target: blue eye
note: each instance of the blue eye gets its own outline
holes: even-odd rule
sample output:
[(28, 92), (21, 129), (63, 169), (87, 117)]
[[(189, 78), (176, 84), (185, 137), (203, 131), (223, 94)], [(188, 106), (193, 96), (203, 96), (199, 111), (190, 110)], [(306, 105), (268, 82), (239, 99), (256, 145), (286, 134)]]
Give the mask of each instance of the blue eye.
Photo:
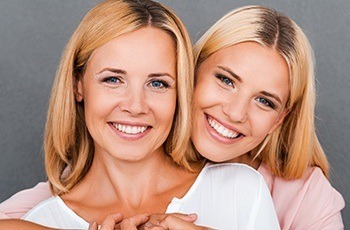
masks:
[(103, 83), (104, 82), (111, 84), (117, 84), (121, 82), (121, 80), (117, 77), (107, 77), (103, 79)]
[(273, 109), (275, 109), (275, 107), (274, 103), (273, 103), (269, 100), (265, 98), (260, 98), (262, 97), (256, 99), (257, 101), (265, 106), (269, 107)]
[(158, 80), (153, 80), (155, 81), (151, 81), (150, 84), (151, 86), (158, 89), (166, 88), (170, 87), (169, 86), (166, 82)]
[(223, 75), (219, 74), (215, 74), (215, 77), (221, 81), (221, 82), (225, 84), (225, 85), (232, 86), (234, 85), (232, 80), (229, 78)]

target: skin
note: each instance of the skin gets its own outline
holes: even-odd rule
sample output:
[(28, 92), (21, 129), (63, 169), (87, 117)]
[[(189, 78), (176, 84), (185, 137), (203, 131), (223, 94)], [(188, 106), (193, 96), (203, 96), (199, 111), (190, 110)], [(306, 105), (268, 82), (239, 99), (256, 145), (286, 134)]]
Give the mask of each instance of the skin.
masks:
[(170, 131), (176, 108), (176, 70), (175, 49), (173, 39), (162, 30), (150, 27), (145, 27), (112, 40), (94, 51), (88, 62), (86, 71), (77, 84), (78, 92), (76, 96), (77, 101), (84, 103), (86, 123), (88, 129), (94, 141), (95, 150), (93, 163), (87, 175), (68, 193), (61, 196), (65, 203), (76, 213), (89, 222), (94, 221), (101, 223), (108, 214), (118, 211), (126, 218), (130, 217), (138, 213), (151, 213), (155, 212), (164, 213), (169, 203), (173, 197), (182, 197), (187, 191), (195, 179), (196, 175), (188, 172), (177, 166), (163, 150), (163, 145)]
[(151, 230), (159, 230), (166, 229), (170, 226), (175, 226), (179, 227), (181, 225), (180, 229), (190, 229), (205, 230), (209, 230), (209, 228), (194, 225), (193, 223), (197, 218), (197, 214), (190, 214), (188, 215), (179, 213), (175, 213), (166, 215), (162, 214), (154, 214), (150, 216), (143, 214), (138, 214), (122, 221), (120, 220), (123, 218), (121, 214), (117, 213), (118, 214), (108, 215), (99, 228), (96, 222), (91, 223), (88, 230), (98, 230), (96, 229), (105, 230), (121, 229), (134, 230), (140, 229)]
[[(94, 141), (95, 154), (104, 161), (113, 160), (117, 162), (127, 162), (144, 161), (156, 153), (164, 154), (162, 147), (170, 131), (176, 107), (176, 77), (175, 52), (171, 38), (159, 30), (151, 28), (145, 28), (115, 39), (109, 42), (95, 50), (89, 60), (85, 74), (78, 83), (78, 91), (77, 100), (84, 102), (86, 125)], [(151, 31), (163, 38), (156, 42), (153, 40), (154, 36)], [(146, 37), (141, 42), (137, 35)]]
[(288, 67), (282, 56), (274, 49), (266, 47), (254, 42), (244, 42), (218, 51), (206, 59), (199, 67), (197, 74), (197, 82), (195, 93), (194, 129), (192, 135), (192, 140), (195, 146), (202, 156), (214, 162), (246, 162), (248, 158), (245, 154), (249, 152), (256, 147), (283, 122), (283, 119), (287, 113), (285, 106), (288, 99), (289, 90), (288, 77)]

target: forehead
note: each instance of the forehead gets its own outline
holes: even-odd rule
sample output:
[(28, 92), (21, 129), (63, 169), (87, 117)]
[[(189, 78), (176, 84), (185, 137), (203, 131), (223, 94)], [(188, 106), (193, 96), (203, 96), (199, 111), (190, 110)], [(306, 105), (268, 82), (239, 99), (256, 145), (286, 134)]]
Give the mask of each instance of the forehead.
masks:
[(123, 68), (139, 68), (150, 71), (174, 71), (176, 60), (175, 43), (173, 38), (166, 32), (160, 29), (151, 27), (144, 27), (113, 39), (95, 50), (92, 54), (89, 60), (88, 65), (98, 68), (102, 68), (107, 66)]

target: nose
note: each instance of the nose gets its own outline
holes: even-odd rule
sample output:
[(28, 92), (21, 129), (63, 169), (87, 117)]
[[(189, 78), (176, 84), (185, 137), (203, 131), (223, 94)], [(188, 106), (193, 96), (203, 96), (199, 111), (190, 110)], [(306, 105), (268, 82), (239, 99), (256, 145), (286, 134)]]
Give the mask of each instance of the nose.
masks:
[(242, 123), (246, 121), (248, 117), (249, 101), (250, 100), (245, 99), (242, 97), (235, 96), (235, 97), (230, 98), (223, 106), (222, 108), (225, 115), (228, 116), (231, 121), (236, 122)]
[(129, 88), (131, 89), (125, 91), (124, 99), (122, 101), (119, 106), (121, 110), (128, 113), (132, 116), (138, 116), (143, 114), (147, 114), (149, 110), (149, 106), (147, 102), (147, 98), (143, 89), (141, 88)]

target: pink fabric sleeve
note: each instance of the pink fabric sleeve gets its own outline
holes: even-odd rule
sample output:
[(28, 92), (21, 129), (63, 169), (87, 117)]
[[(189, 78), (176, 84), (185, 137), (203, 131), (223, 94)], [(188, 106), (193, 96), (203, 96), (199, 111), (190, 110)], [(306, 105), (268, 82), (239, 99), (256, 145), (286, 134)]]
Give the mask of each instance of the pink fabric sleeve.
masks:
[(29, 189), (23, 190), (17, 193), (11, 197), (0, 204), (0, 219), (16, 218), (16, 219), (20, 218), (27, 212), (39, 203), (44, 200), (52, 196), (50, 191), (48, 182), (40, 182), (34, 187)]
[(345, 205), (344, 200), (340, 193), (333, 188), (326, 177), (325, 177), (320, 168), (317, 167), (309, 168), (301, 179), (287, 181), (282, 178), (272, 176), (266, 165), (262, 165), (258, 170), (264, 177), (270, 189), (280, 224), (282, 229), (306, 229), (310, 230), (331, 229), (333, 230), (344, 229), (341, 212)]

